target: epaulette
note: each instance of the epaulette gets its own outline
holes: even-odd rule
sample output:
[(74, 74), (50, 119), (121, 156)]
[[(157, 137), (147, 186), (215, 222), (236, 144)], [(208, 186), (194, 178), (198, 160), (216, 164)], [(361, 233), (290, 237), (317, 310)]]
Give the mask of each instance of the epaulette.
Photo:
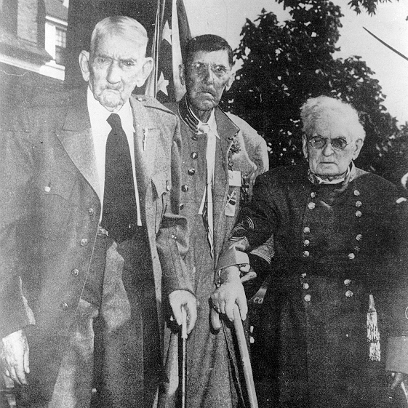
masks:
[(170, 110), (161, 103), (156, 99), (153, 97), (145, 95), (137, 95), (133, 94), (132, 97), (134, 97), (138, 102), (142, 103), (144, 107), (146, 107), (160, 110), (164, 112), (169, 113), (175, 116), (176, 116), (176, 114)]

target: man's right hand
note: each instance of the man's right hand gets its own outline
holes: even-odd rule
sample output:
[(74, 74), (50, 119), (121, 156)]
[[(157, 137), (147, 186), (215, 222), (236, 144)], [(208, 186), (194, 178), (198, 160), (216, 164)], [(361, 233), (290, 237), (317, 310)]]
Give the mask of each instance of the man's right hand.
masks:
[(22, 330), (10, 334), (2, 339), (1, 360), (1, 365), (4, 375), (10, 378), (20, 385), (27, 384), (26, 373), (29, 373), (29, 348), (26, 336)]

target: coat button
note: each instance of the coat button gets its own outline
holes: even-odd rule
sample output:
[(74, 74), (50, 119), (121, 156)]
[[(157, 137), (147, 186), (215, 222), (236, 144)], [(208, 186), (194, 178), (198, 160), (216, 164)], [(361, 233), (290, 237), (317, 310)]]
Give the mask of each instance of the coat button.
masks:
[(71, 273), (72, 275), (76, 277), (77, 276), (79, 275), (79, 270), (76, 268), (72, 270)]
[(302, 287), (304, 287), (302, 288), (306, 290), (309, 289), (309, 284), (307, 283), (303, 283)]
[(353, 196), (360, 196), (360, 192), (358, 190), (354, 190), (353, 194), (355, 195)]
[(357, 210), (355, 214), (357, 218), (360, 218), (362, 216), (362, 212), (358, 210), (358, 212)]
[(345, 296), (349, 298), (353, 296), (353, 292), (351, 290), (347, 290), (345, 293)]
[(310, 228), (308, 227), (304, 227), (303, 232), (306, 233), (310, 233)]
[(189, 189), (188, 185), (183, 185), (182, 184), (181, 189), (183, 192), (187, 192)]
[(315, 192), (311, 192), (310, 196), (312, 197), (310, 198), (315, 198), (316, 197), (316, 193)]
[(61, 303), (60, 307), (65, 311), (68, 310), (69, 306), (66, 302), (62, 302), (64, 303)]
[(89, 208), (88, 210), (88, 214), (91, 216), (93, 216), (95, 211), (94, 210), (93, 208)]
[(86, 246), (88, 243), (88, 239), (84, 238), (82, 240), (81, 238), (80, 245), (82, 246)]
[(355, 239), (358, 241), (361, 241), (362, 239), (362, 234), (357, 234)]
[(303, 254), (304, 257), (309, 257), (310, 254), (309, 251), (304, 251)]
[(309, 246), (310, 245), (310, 241), (306, 239), (305, 241), (304, 239), (304, 246)]
[(198, 153), (196, 152), (192, 152), (190, 156), (191, 156), (192, 159), (197, 159), (198, 157)]
[(308, 208), (310, 209), (314, 209), (316, 205), (314, 202), (310, 202), (309, 204), (308, 202)]
[(344, 285), (348, 286), (349, 285), (351, 284), (351, 280), (349, 279), (345, 279), (344, 281)]
[(188, 174), (191, 175), (191, 176), (195, 174), (196, 170), (194, 168), (190, 168), (189, 170), (188, 168)]
[(359, 208), (360, 207), (362, 206), (362, 202), (360, 201), (356, 201), (355, 206)]
[(348, 259), (352, 260), (355, 259), (355, 254), (353, 253), (349, 253), (348, 255)]
[(306, 302), (310, 302), (311, 300), (311, 295), (310, 294), (306, 294), (304, 297), (304, 299)]

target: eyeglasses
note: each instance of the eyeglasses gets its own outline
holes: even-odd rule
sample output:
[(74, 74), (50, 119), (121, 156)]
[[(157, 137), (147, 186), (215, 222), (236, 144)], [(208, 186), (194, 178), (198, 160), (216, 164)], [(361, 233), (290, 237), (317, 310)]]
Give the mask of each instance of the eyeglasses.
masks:
[(325, 138), (318, 136), (309, 139), (308, 142), (312, 148), (317, 149), (323, 149), (330, 141), (330, 144), (334, 150), (344, 150), (347, 146), (348, 144), (345, 138), (332, 138), (334, 139)]
[(218, 77), (222, 77), (228, 73), (231, 70), (223, 65), (215, 64), (211, 64), (200, 62), (195, 62), (190, 64), (190, 67), (193, 72), (200, 76), (203, 76), (208, 73), (208, 69), (210, 68), (213, 73)]

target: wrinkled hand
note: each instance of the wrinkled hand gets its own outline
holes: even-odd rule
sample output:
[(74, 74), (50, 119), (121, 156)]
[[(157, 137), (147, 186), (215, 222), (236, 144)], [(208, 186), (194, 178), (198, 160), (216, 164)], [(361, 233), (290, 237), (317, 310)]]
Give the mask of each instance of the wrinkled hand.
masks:
[(211, 320), (214, 329), (218, 330), (221, 326), (219, 314), (225, 314), (230, 321), (234, 321), (234, 305), (237, 304), (239, 308), (242, 320), (245, 320), (247, 315), (248, 309), (244, 288), (241, 282), (239, 268), (236, 266), (231, 266), (222, 270), (222, 277), (223, 275), (222, 283), (214, 292), (211, 296), (212, 304), (214, 309), (211, 313)]
[(171, 292), (169, 296), (169, 302), (172, 309), (173, 315), (178, 325), (182, 325), (182, 306), (184, 306), (187, 313), (187, 335), (191, 332), (194, 327), (197, 317), (197, 301), (195, 296), (190, 292), (186, 290), (176, 290)]
[(30, 373), (29, 366), (29, 346), (25, 335), (22, 330), (10, 334), (2, 339), (2, 344), (1, 357), (3, 374), (13, 380), (18, 384), (27, 384), (26, 373)]

